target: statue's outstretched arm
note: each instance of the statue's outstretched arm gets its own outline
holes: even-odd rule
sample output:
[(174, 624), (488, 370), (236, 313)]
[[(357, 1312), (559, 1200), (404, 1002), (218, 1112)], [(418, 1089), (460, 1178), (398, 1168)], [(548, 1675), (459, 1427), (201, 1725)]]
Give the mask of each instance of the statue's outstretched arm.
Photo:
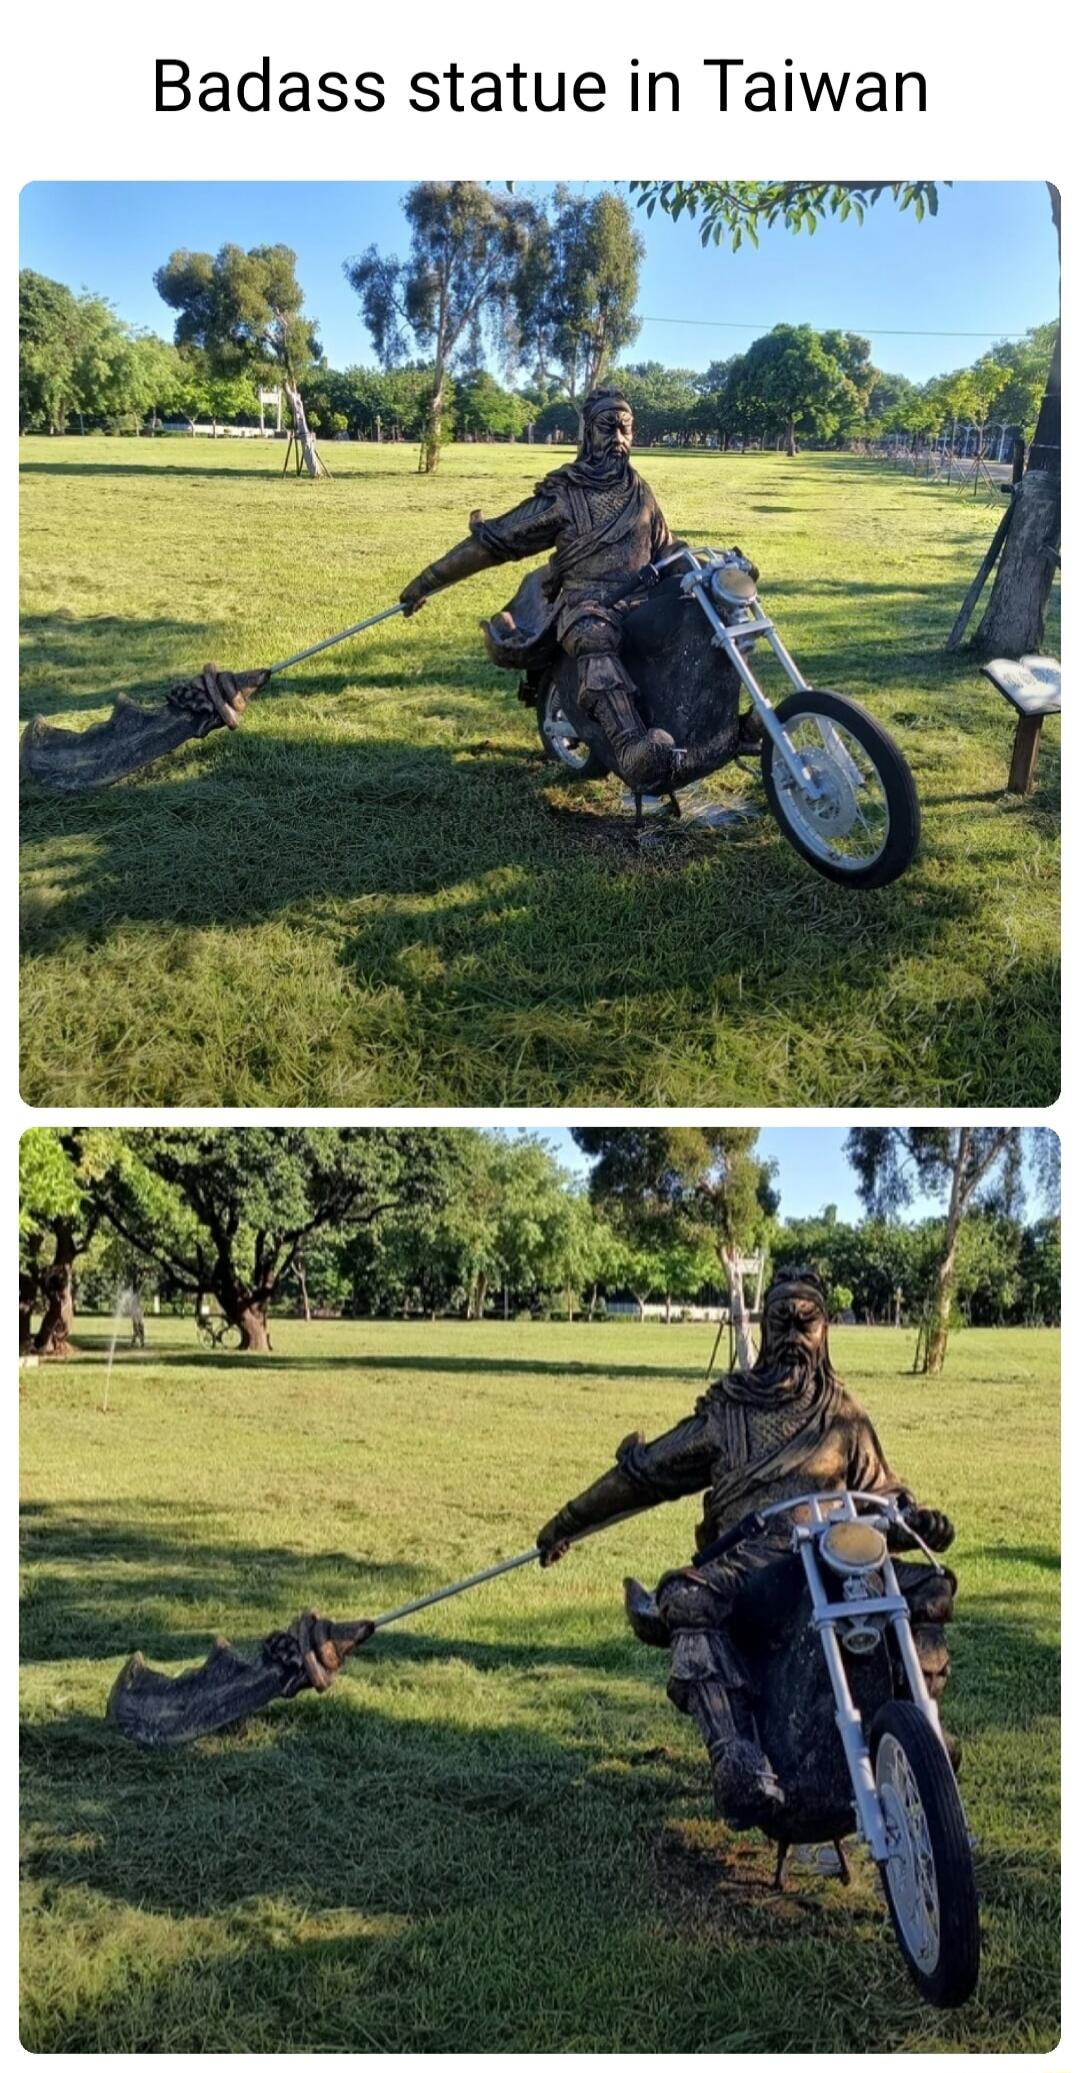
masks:
[(706, 1420), (696, 1413), (653, 1442), (646, 1442), (642, 1434), (632, 1433), (620, 1444), (615, 1465), (549, 1519), (537, 1534), (537, 1543), (553, 1560), (570, 1539), (592, 1527), (704, 1489), (710, 1480), (711, 1457)]
[(480, 541), (471, 535), (450, 549), (447, 553), (429, 565), (410, 581), (400, 594), (400, 601), (406, 608), (406, 616), (411, 616), (434, 593), (480, 571), (496, 565), (497, 557)]
[(537, 494), (498, 518), (486, 521), (478, 510), (470, 515), (470, 534), (416, 576), (399, 595), (408, 615), (420, 608), (428, 596), (481, 570), (541, 553), (556, 543), (559, 522), (551, 499)]

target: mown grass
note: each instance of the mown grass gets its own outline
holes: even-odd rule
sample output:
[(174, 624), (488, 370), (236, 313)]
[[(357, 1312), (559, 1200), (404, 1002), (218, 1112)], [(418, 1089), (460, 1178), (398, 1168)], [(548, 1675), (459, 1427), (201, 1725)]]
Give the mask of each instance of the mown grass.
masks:
[(105, 1324), (84, 1330), (81, 1357), (22, 1376), (25, 1525), (23, 2040), (34, 2050), (1047, 2051), (1057, 2038), (1057, 1635), (1058, 1335), (1045, 1332), (957, 1333), (941, 1385), (911, 1378), (908, 1332), (837, 1330), (838, 1365), (869, 1405), (892, 1461), (957, 1520), (958, 1611), (945, 1720), (964, 1742), (963, 1787), (976, 1848), (986, 1953), (977, 1998), (961, 2011), (934, 2013), (907, 1984), (868, 1865), (859, 1858), (851, 1890), (806, 1870), (774, 1897), (769, 1847), (712, 1819), (705, 1762), (690, 1725), (667, 1706), (662, 1656), (637, 1645), (622, 1622), (619, 1581), (628, 1568), (649, 1579), (689, 1553), (693, 1507), (666, 1507), (593, 1540), (548, 1574), (529, 1568), (385, 1632), (321, 1700), (311, 1694), (173, 1755), (137, 1753), (101, 1720), (110, 1681), (133, 1645), (170, 1670), (199, 1660), (217, 1630), (252, 1640), (309, 1603), (337, 1616), (376, 1611), (530, 1544), (541, 1518), (599, 1471), (628, 1427), (665, 1428), (691, 1403), (712, 1341), (709, 1327), (278, 1323), (274, 1358), (204, 1357), (188, 1323), (150, 1320), (146, 1355), (120, 1354), (103, 1416)]
[[(1012, 717), (967, 656), (946, 657), (944, 639), (998, 514), (989, 507), (843, 456), (642, 456), (672, 521), (696, 543), (739, 541), (761, 564), (764, 596), (810, 679), (865, 700), (895, 733), (915, 771), (925, 815), (923, 855), (900, 885), (856, 895), (814, 876), (764, 815), (726, 838), (686, 829), (639, 850), (617, 813), (614, 783), (579, 788), (540, 762), (533, 718), (482, 655), (476, 621), (507, 597), (514, 571), (488, 574), (310, 664), (262, 694), (236, 738), (212, 737), (105, 795), (26, 800), (23, 1094), (34, 1104), (1046, 1104), (1057, 1095), (1057, 727), (1050, 726), (1033, 798), (1005, 795)], [(238, 668), (275, 660), (393, 599), (407, 576), (462, 534), (470, 507), (506, 508), (555, 457), (521, 447), (451, 447), (436, 478), (418, 478), (411, 448), (335, 447), (333, 483), (280, 480), (280, 448), (74, 438), (23, 441), (24, 709), (80, 724), (105, 717), (118, 687), (149, 698), (209, 657)]]

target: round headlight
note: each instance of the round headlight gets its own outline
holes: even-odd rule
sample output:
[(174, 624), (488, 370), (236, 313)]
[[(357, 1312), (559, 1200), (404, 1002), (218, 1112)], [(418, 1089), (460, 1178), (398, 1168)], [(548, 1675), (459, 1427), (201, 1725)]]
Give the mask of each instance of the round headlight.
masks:
[(746, 606), (753, 602), (757, 595), (756, 584), (749, 572), (732, 565), (724, 565), (713, 569), (710, 582), (717, 600), (731, 606)]
[(819, 1543), (821, 1554), (832, 1569), (841, 1575), (859, 1575), (878, 1568), (885, 1559), (887, 1548), (885, 1537), (876, 1527), (864, 1521), (840, 1520), (830, 1525), (823, 1534)]

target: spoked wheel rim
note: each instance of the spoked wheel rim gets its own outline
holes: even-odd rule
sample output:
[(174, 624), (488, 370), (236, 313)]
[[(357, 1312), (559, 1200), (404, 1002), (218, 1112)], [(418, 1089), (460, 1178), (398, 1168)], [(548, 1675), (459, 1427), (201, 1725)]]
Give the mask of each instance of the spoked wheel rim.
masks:
[(941, 1953), (941, 1904), (935, 1859), (926, 1813), (915, 1775), (904, 1749), (893, 1735), (886, 1733), (881, 1738), (877, 1754), (876, 1779), (891, 1853), (884, 1869), (897, 1926), (913, 1965), (928, 1977), (936, 1971)]
[(581, 740), (563, 707), (556, 692), (550, 691), (545, 699), (541, 723), (541, 730), (555, 759), (568, 769), (580, 773), (589, 762), (591, 751), (589, 743)]
[(863, 873), (885, 853), (892, 818), (881, 772), (869, 750), (842, 721), (811, 711), (785, 720), (785, 731), (800, 759), (815, 780), (816, 792), (812, 793), (792, 776), (780, 756), (774, 756), (772, 766), (778, 805), (806, 848), (836, 870)]

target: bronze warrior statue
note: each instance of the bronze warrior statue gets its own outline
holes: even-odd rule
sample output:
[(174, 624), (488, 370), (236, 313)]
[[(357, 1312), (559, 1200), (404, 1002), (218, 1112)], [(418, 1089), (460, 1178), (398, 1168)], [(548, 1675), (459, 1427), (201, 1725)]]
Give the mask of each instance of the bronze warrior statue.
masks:
[(547, 1563), (561, 1558), (571, 1537), (604, 1521), (702, 1491), (706, 1497), (695, 1540), (703, 1561), (663, 1576), (653, 1597), (630, 1578), (625, 1589), (628, 1615), (638, 1637), (671, 1646), (669, 1696), (677, 1708), (695, 1718), (709, 1754), (717, 1807), (732, 1826), (751, 1827), (784, 1805), (783, 1791), (755, 1736), (748, 1673), (738, 1641), (739, 1628), (770, 1629), (792, 1612), (802, 1586), (802, 1565), (790, 1549), (790, 1518), (710, 1560), (706, 1549), (748, 1513), (806, 1491), (846, 1488), (899, 1496), (920, 1539), (939, 1553), (951, 1544), (954, 1529), (943, 1513), (921, 1508), (889, 1467), (867, 1414), (839, 1381), (830, 1361), (826, 1299), (820, 1279), (808, 1270), (780, 1271), (766, 1295), (760, 1354), (751, 1370), (733, 1373), (712, 1384), (690, 1415), (651, 1443), (633, 1434), (618, 1448), (616, 1465), (547, 1521), (536, 1537)]
[(581, 708), (603, 729), (619, 774), (635, 791), (663, 790), (675, 783), (684, 753), (662, 729), (646, 729), (637, 706), (634, 684), (619, 654), (626, 612), (635, 606), (627, 597), (628, 579), (677, 546), (653, 492), (629, 463), (634, 421), (629, 404), (619, 391), (600, 389), (590, 395), (583, 408), (583, 441), (576, 460), (542, 478), (533, 496), (494, 520), (472, 513), (469, 536), (415, 577), (400, 594), (409, 614), (420, 609), (430, 595), (478, 571), (555, 548), (542, 583), (552, 624), (563, 649), (578, 661)]

